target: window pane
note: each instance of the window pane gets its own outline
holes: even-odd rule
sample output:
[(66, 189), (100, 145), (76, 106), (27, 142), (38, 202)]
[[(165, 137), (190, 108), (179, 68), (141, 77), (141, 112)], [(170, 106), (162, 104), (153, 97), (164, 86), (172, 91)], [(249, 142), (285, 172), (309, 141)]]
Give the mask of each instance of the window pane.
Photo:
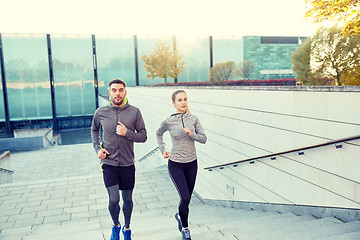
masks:
[(122, 79), (126, 82), (127, 86), (136, 86), (135, 71), (134, 44), (134, 36), (96, 36), (96, 44), (97, 62), (98, 74), (99, 94), (107, 96), (107, 87), (110, 80), (118, 78)]
[[(142, 36), (138, 36), (137, 43), (138, 41), (137, 47), (138, 45), (138, 55), (139, 61), (138, 59), (139, 67), (139, 85), (145, 85), (163, 83), (166, 81), (162, 78), (159, 78), (149, 79), (145, 76), (149, 73), (143, 67), (144, 63), (141, 58), (144, 54), (149, 55), (154, 52), (155, 45), (161, 41), (164, 41), (171, 46), (171, 49), (173, 49), (172, 41), (172, 37), (162, 37)], [(174, 82), (173, 79), (167, 79), (167, 82)]]
[[(230, 61), (232, 61), (235, 63), (238, 68), (239, 64), (243, 62), (243, 43), (241, 37), (213, 37), (213, 65)], [(231, 80), (239, 79), (239, 76), (233, 76), (235, 77)]]
[(208, 81), (208, 77), (210, 70), (210, 61), (209, 38), (205, 37), (193, 39), (186, 39), (178, 37), (177, 39), (177, 49), (179, 54), (183, 56), (183, 61), (185, 61), (185, 67), (183, 73), (178, 76), (178, 82), (187, 82), (204, 81)]
[(43, 119), (48, 119), (52, 118), (51, 101), (49, 75), (47, 45), (46, 35), (5, 34), (3, 36), (4, 62), (6, 75), (10, 117), (12, 121), (20, 120)]
[(54, 84), (55, 88), (56, 109), (58, 117), (92, 115), (95, 110), (95, 101), (94, 78), (93, 65), (92, 40), (90, 35), (85, 36), (77, 35), (75, 36), (51, 35), (52, 54), (53, 58)]
[[(2, 82), (1, 71), (0, 73), (0, 122), (5, 122), (5, 108), (3, 98), (3, 93)], [(0, 65), (1, 63), (1, 58), (0, 60)]]
[(262, 45), (263, 44), (298, 44), (299, 37), (261, 37), (260, 41)]

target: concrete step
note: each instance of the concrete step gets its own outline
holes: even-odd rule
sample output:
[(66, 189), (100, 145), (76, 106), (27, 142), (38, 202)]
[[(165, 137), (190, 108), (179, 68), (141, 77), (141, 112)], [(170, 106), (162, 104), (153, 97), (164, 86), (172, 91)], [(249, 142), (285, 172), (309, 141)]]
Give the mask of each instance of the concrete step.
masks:
[(22, 239), (24, 240), (42, 240), (46, 239), (61, 240), (67, 239), (68, 240), (87, 239), (85, 240), (100, 240), (104, 239), (104, 235), (99, 221), (81, 221), (77, 222), (72, 222), (68, 224), (59, 225), (57, 224), (51, 224), (39, 225), (33, 228), (29, 234)]
[(327, 237), (331, 237), (342, 234), (345, 234), (358, 231), (360, 230), (360, 221), (354, 221), (354, 222), (335, 224), (330, 224), (325, 226), (317, 227), (313, 226), (309, 231), (302, 232), (302, 233), (296, 232), (289, 234), (285, 235), (287, 236), (282, 239), (287, 240), (291, 240), (289, 239), (296, 240), (309, 240), (322, 238)]
[(323, 238), (319, 238), (316, 240), (359, 240), (360, 238), (360, 229), (359, 231), (353, 232), (348, 233), (340, 234), (333, 236)]
[(254, 224), (250, 226), (240, 227), (233, 230), (235, 231), (234, 235), (238, 238), (244, 240), (282, 239), (282, 240), (289, 239), (304, 239), (303, 236), (304, 232), (311, 234), (319, 229), (325, 228), (332, 228), (337, 225), (342, 226), (344, 225), (340, 220), (333, 218), (326, 218), (322, 219), (315, 219), (294, 223), (284, 224), (277, 224), (277, 221), (271, 222), (267, 224), (259, 225)]
[[(88, 175), (84, 176), (57, 178), (50, 180), (39, 180), (0, 186), (0, 199), (1, 204), (0, 219), (0, 239), (13, 240), (29, 240), (58, 239), (76, 240), (80, 239), (93, 240), (108, 240), (111, 235), (112, 222), (107, 209), (107, 194), (100, 175)], [(205, 240), (298, 240), (350, 240), (359, 239), (360, 229), (360, 222), (345, 223), (335, 218), (318, 219), (310, 215), (298, 216), (292, 213), (267, 212), (262, 210), (250, 210), (230, 208), (212, 205), (205, 205), (194, 194), (190, 207), (189, 225), (192, 239)], [(138, 171), (134, 196), (134, 211), (132, 217), (133, 240), (181, 240), (181, 234), (177, 228), (177, 223), (174, 217), (179, 200), (176, 191), (168, 175), (166, 168), (160, 168), (153, 171)], [(41, 208), (48, 201), (52, 202), (46, 205), (46, 209)], [(121, 215), (119, 220), (123, 223), (123, 216)], [(11, 213), (6, 208), (12, 208)], [(70, 194), (66, 197), (62, 196)]]
[(237, 220), (239, 221), (234, 221), (227, 223), (215, 224), (208, 227), (213, 231), (218, 230), (225, 234), (229, 232), (235, 232), (243, 229), (247, 231), (253, 228), (258, 228), (257, 226), (261, 225), (263, 230), (264, 228), (269, 230), (274, 228), (274, 226), (285, 226), (289, 224), (297, 224), (301, 222), (307, 222), (315, 218), (309, 215), (301, 216), (297, 216), (292, 213), (283, 213), (285, 214), (280, 214), (261, 217), (246, 219), (248, 218), (242, 219)]

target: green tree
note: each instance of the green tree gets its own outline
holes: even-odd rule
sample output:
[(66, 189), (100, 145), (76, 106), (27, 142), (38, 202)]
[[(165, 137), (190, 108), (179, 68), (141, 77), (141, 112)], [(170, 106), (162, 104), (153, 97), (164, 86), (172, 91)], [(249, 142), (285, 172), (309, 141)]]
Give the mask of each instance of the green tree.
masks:
[(331, 28), (320, 28), (312, 39), (311, 48), (311, 64), (312, 72), (315, 72), (326, 78), (331, 78), (335, 80), (337, 85), (342, 85), (342, 74), (349, 73), (360, 65), (360, 35), (350, 36), (343, 37), (341, 29), (334, 27)]
[(296, 75), (296, 79), (304, 85), (315, 85), (314, 82), (314, 78), (311, 71), (310, 61), (311, 51), (311, 42), (312, 42), (311, 38), (308, 38), (302, 45), (298, 47), (296, 51), (292, 53), (291, 59), (293, 66), (292, 64), (292, 69), (295, 75)]
[(360, 85), (360, 66), (357, 66), (359, 67), (353, 69), (353, 70), (346, 73), (344, 73), (343, 77), (343, 81), (344, 85)]
[(164, 78), (166, 84), (168, 78), (177, 78), (177, 75), (181, 73), (184, 70), (185, 62), (181, 61), (183, 56), (179, 55), (177, 51), (172, 51), (169, 45), (162, 41), (158, 43), (155, 47), (153, 52), (148, 56), (144, 54), (141, 58), (144, 62), (144, 69), (149, 73), (145, 76), (150, 79), (154, 79), (156, 77)]
[(342, 25), (342, 33), (347, 36), (356, 35), (360, 33), (360, 0), (305, 0), (308, 10), (305, 15), (308, 18), (312, 18), (314, 22), (332, 21), (333, 22)]
[(244, 79), (250, 80), (251, 78), (251, 74), (255, 66), (254, 62), (251, 60), (247, 60), (244, 62), (240, 63), (240, 64), (237, 70), (237, 75), (238, 75)]
[(225, 81), (231, 79), (236, 73), (236, 67), (234, 62), (232, 61), (227, 61), (229, 62), (219, 63), (215, 64), (211, 69), (210, 71), (209, 78), (210, 81)]

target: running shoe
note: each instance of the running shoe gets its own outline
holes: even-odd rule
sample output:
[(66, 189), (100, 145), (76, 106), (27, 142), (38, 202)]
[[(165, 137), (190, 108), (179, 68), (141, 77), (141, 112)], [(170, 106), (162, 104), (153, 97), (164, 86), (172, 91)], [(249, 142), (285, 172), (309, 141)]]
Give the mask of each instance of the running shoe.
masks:
[(177, 219), (178, 224), (178, 228), (181, 233), (182, 230), (182, 224), (181, 219), (178, 212), (177, 214), (176, 212), (175, 217), (176, 221)]
[(182, 235), (182, 239), (185, 240), (191, 240), (190, 231), (188, 228), (185, 228), (181, 231)]
[(122, 229), (122, 232), (124, 236), (124, 240), (131, 240), (131, 230), (125, 230), (125, 225)]
[(120, 226), (113, 226), (112, 229), (112, 234), (110, 240), (120, 240), (120, 236), (119, 236), (121, 228), (121, 224)]

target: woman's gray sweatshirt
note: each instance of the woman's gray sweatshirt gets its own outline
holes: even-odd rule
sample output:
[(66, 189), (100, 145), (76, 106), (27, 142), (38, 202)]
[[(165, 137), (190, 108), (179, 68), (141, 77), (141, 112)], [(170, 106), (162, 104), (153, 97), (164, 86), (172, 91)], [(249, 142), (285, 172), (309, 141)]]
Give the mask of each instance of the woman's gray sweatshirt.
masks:
[[(172, 141), (172, 149), (170, 153), (170, 159), (175, 162), (183, 163), (187, 163), (196, 160), (197, 158), (195, 146), (195, 141), (205, 144), (207, 140), (207, 138), (201, 125), (200, 122), (196, 116), (188, 112), (183, 113), (179, 113), (173, 114), (162, 122), (160, 127), (156, 133), (157, 141), (162, 154), (165, 150), (163, 139), (163, 134), (167, 131), (169, 131)], [(193, 135), (190, 136), (184, 132), (184, 127), (189, 127)]]

